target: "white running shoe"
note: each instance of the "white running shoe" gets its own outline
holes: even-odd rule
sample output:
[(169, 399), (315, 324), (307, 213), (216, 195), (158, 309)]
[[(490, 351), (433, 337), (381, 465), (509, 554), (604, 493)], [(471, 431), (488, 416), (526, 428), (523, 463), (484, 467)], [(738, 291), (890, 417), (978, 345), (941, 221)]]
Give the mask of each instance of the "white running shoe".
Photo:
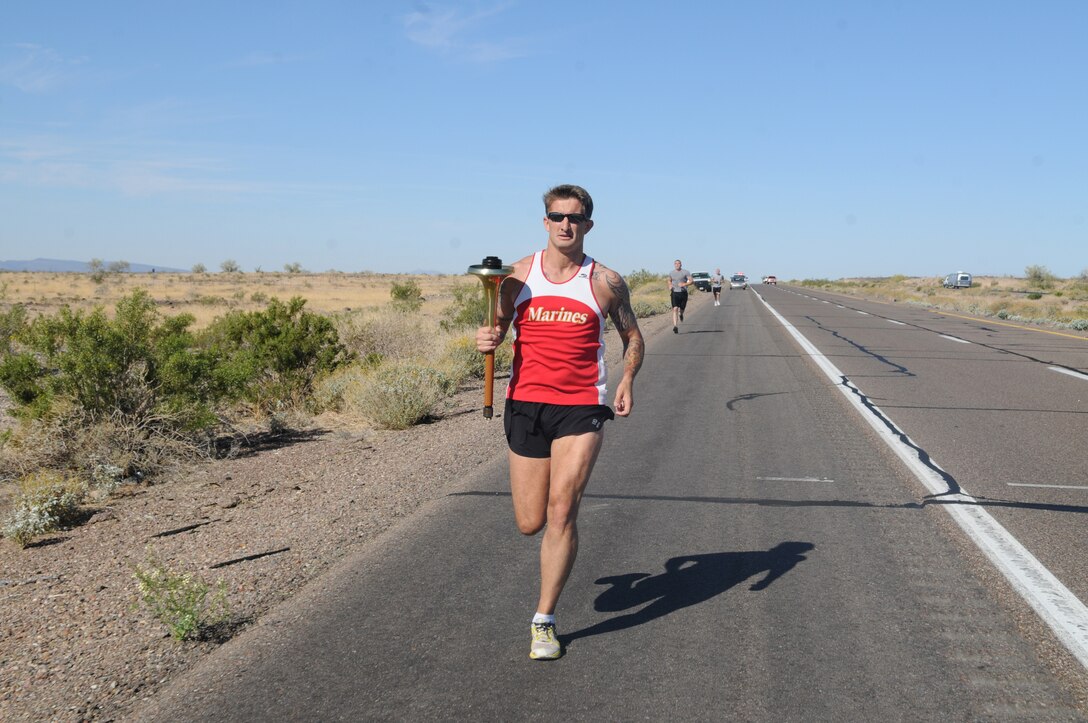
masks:
[(561, 657), (562, 651), (561, 646), (557, 638), (556, 626), (552, 623), (532, 623), (531, 628), (532, 642), (529, 657), (534, 660), (554, 660)]

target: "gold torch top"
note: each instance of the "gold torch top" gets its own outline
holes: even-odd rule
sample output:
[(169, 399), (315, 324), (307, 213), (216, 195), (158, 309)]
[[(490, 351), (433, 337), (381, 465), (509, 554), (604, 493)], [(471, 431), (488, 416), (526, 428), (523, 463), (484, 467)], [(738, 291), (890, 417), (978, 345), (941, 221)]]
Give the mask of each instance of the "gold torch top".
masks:
[(480, 264), (468, 266), (467, 273), (483, 278), (488, 277), (504, 277), (513, 274), (513, 267), (503, 265), (502, 260), (495, 256), (489, 256), (484, 258)]

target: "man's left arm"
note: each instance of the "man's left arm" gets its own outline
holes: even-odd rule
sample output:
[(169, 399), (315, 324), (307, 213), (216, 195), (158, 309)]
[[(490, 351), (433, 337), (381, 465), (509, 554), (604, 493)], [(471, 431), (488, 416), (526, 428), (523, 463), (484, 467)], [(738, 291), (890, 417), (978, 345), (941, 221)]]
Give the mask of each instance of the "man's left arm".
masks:
[(624, 348), (623, 354), (624, 364), (623, 375), (617, 387), (614, 401), (615, 411), (618, 416), (628, 416), (633, 408), (633, 389), (634, 379), (642, 365), (644, 354), (644, 341), (631, 304), (630, 293), (626, 283), (621, 275), (610, 269), (602, 268), (601, 272), (610, 300), (608, 307), (608, 314), (623, 342)]

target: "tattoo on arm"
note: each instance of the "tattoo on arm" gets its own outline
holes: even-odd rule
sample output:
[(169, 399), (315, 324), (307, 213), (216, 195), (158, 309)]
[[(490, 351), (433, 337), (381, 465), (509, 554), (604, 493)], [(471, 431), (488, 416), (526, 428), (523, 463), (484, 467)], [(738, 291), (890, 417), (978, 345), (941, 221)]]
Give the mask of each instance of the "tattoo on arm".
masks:
[(614, 303), (610, 312), (610, 316), (617, 330), (622, 332), (638, 325), (631, 304), (629, 290), (622, 277), (618, 273), (610, 271), (604, 278), (615, 298)]
[(625, 366), (633, 371), (633, 373), (637, 373), (643, 363), (644, 349), (644, 342), (641, 335), (636, 335), (625, 344), (624, 354)]
[(618, 273), (608, 270), (605, 279), (614, 296), (614, 303), (610, 312), (610, 317), (624, 341), (624, 358), (626, 367), (636, 373), (641, 367), (644, 354), (644, 343), (631, 303), (629, 290), (624, 280)]

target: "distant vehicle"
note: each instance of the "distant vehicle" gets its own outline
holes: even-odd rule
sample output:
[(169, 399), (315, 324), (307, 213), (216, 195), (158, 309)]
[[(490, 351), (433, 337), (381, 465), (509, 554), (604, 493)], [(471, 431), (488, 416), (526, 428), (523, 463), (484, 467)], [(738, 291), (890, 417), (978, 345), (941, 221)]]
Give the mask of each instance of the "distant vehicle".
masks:
[(777, 285), (777, 278), (773, 275), (768, 275), (762, 279), (762, 283), (772, 285), (770, 284)]
[(960, 271), (946, 276), (943, 282), (944, 288), (970, 288), (972, 285), (972, 275), (966, 272)]
[(710, 291), (711, 287), (710, 280), (710, 276), (708, 272), (692, 272), (691, 275), (695, 286), (698, 290), (706, 292)]
[(737, 289), (745, 290), (748, 286), (748, 281), (746, 275), (738, 273), (733, 275), (730, 279), (730, 290)]

